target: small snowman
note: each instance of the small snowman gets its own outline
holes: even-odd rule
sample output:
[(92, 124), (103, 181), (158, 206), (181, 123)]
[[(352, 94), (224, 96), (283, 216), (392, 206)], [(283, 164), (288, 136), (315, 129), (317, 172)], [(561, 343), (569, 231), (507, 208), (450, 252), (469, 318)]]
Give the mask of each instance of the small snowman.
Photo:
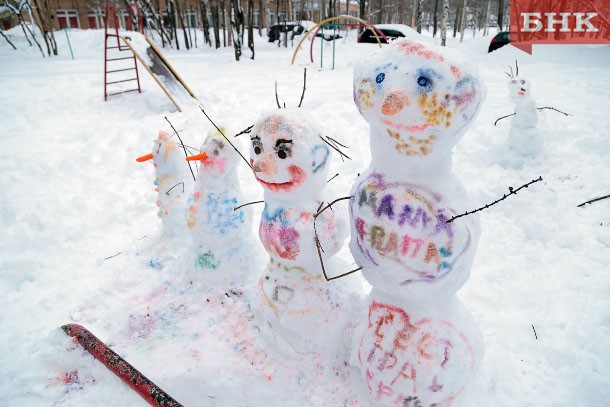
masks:
[(518, 67), (515, 75), (513, 75), (511, 67), (511, 74), (508, 74), (510, 78), (508, 85), (510, 102), (515, 105), (515, 111), (512, 118), (511, 127), (509, 134), (509, 147), (515, 154), (523, 156), (534, 156), (538, 154), (543, 146), (543, 140), (542, 136), (537, 128), (538, 120), (538, 115), (536, 103), (531, 97), (530, 84), (528, 80), (518, 76)]
[[(261, 274), (252, 306), (258, 325), (264, 335), (286, 354), (335, 354), (347, 322), (347, 289), (341, 281), (328, 283), (322, 275), (314, 237), (314, 216), (323, 201), (323, 190), (326, 183), (331, 151), (321, 138), (320, 133), (302, 109), (282, 109), (264, 115), (258, 120), (250, 134), (251, 142), (251, 163), (256, 180), (263, 186), (265, 206), (261, 218), (259, 237), (270, 258), (268, 264)], [(324, 251), (322, 257), (327, 260), (340, 249), (348, 231), (331, 210), (326, 210), (316, 220), (317, 235)]]
[(367, 319), (354, 339), (353, 362), (360, 368), (362, 377), (372, 396), (380, 405), (415, 406), (448, 406), (469, 382), (481, 360), (483, 351), (482, 336), (476, 322), (454, 294), (468, 279), (480, 232), (478, 217), (469, 216), (450, 223), (450, 218), (470, 208), (463, 188), (451, 171), (451, 151), (478, 114), (484, 91), (476, 69), (457, 51), (403, 39), (395, 41), (356, 66), (354, 76), (354, 99), (358, 109), (370, 126), (371, 165), (357, 180), (350, 200), (351, 234), (350, 249), (364, 276), (371, 285)]
[[(215, 271), (222, 267), (221, 278), (233, 280), (239, 277), (238, 270), (233, 267), (227, 267), (228, 263), (234, 266), (244, 262), (242, 255), (245, 251), (244, 245), (250, 232), (251, 219), (247, 208), (237, 208), (242, 202), (237, 172), (237, 167), (240, 157), (233, 148), (224, 138), (221, 131), (225, 134), (233, 134), (221, 126), (220, 130), (214, 129), (210, 130), (200, 149), (200, 154), (188, 157), (186, 161), (199, 161), (200, 165), (194, 190), (188, 199), (186, 206), (186, 222), (196, 253), (196, 266), (198, 270), (209, 270), (208, 277), (213, 276)], [(233, 274), (230, 269), (235, 269)]]
[(184, 156), (175, 141), (171, 140), (167, 132), (161, 131), (158, 137), (154, 142), (152, 153), (140, 157), (135, 160), (141, 162), (152, 160), (155, 168), (155, 189), (158, 194), (156, 203), (159, 209), (158, 214), (162, 221), (162, 235), (169, 238), (178, 236), (184, 228), (184, 207), (186, 200), (185, 190), (189, 189), (192, 185), (193, 180), (188, 170), (188, 166), (184, 161)]

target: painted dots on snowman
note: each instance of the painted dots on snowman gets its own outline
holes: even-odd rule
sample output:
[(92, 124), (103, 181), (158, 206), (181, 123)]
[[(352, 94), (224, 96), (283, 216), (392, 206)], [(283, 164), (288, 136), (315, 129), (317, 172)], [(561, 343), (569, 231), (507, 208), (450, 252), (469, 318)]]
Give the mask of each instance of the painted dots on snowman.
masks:
[(418, 43), (405, 39), (394, 41), (384, 52), (379, 52), (373, 55), (355, 69), (354, 82), (354, 100), (360, 112), (368, 123), (378, 131), (382, 130), (383, 137), (370, 142), (388, 144), (399, 154), (411, 157), (429, 157), (446, 154), (457, 142), (465, 127), (476, 115), (480, 106), (481, 84), (476, 77), (463, 68), (468, 64), (457, 64), (447, 61), (445, 56)]

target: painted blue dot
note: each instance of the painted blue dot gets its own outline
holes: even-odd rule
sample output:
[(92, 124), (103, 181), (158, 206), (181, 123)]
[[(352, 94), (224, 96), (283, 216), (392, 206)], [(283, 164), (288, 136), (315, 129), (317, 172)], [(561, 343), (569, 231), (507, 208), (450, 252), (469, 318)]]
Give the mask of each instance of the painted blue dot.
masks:
[(433, 88), (433, 83), (432, 79), (428, 76), (424, 75), (420, 75), (417, 79), (417, 83), (423, 92), (430, 92)]
[(381, 83), (383, 82), (385, 78), (385, 74), (383, 73), (379, 73), (376, 77), (376, 83), (380, 84)]

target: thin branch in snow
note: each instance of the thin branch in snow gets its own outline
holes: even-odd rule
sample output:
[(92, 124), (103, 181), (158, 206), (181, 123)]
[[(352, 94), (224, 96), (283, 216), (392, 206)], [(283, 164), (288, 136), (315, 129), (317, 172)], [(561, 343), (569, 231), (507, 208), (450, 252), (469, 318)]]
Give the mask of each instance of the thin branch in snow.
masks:
[(107, 260), (115, 257), (121, 254), (123, 252), (119, 252), (115, 254), (107, 257), (103, 259), (106, 260)]
[[(170, 126), (180, 141), (181, 146), (182, 145), (184, 153), (185, 153), (185, 157), (189, 157), (183, 142), (178, 132), (174, 127), (167, 117), (165, 117), (165, 119), (170, 125)], [(191, 173), (194, 181), (196, 181), (196, 178), (189, 161), (187, 161), (188, 166)]]
[(185, 189), (184, 182), (180, 182), (170, 188), (166, 193), (167, 196), (169, 196), (171, 191), (176, 187), (180, 185), (182, 185), (182, 193), (184, 193)]
[(532, 323), (532, 328), (534, 332), (536, 340), (538, 339), (536, 331), (534, 326)]
[(536, 109), (538, 110), (549, 109), (554, 110), (567, 116), (572, 116), (572, 115), (559, 110), (554, 108), (555, 107), (551, 107), (543, 106), (545, 107), (540, 107)]
[(306, 74), (307, 70), (308, 69), (304, 68), (303, 89), (299, 105), (297, 106), (300, 108), (302, 104), (304, 97), (306, 89)]
[(475, 210), (464, 213), (453, 217), (446, 222), (450, 223), (459, 218), (471, 214), (481, 211), (490, 207), (505, 199), (509, 196), (515, 194), (520, 190), (528, 187), (532, 184), (543, 180), (541, 176), (537, 179), (533, 180), (528, 183), (523, 185), (517, 189), (513, 189), (513, 187), (509, 187), (509, 194), (504, 194), (503, 197), (493, 202)]
[(254, 204), (262, 203), (266, 202), (263, 200), (259, 200), (261, 201), (255, 201), (243, 204), (236, 207), (232, 210), (236, 211), (241, 208), (246, 206)]
[(279, 100), (277, 88), (277, 81), (275, 81), (275, 94), (276, 102), (279, 110), (280, 108), (281, 110), (281, 106)]
[(254, 126), (255, 125), (252, 125), (243, 130), (235, 135), (234, 137), (237, 137), (244, 134), (249, 134)]
[(248, 161), (242, 154), (235, 146), (226, 136), (220, 129), (211, 119), (207, 114), (201, 105), (199, 105), (199, 107), (202, 112), (210, 122), (220, 133), (225, 139), (234, 149), (246, 163), (251, 170), (254, 171), (251, 165)]
[(502, 120), (503, 119), (517, 114), (515, 113), (510, 114), (505, 116), (503, 116), (499, 118), (494, 122), (494, 126), (496, 126), (498, 121)]
[(334, 179), (339, 176), (339, 173), (336, 173), (335, 175), (328, 180), (327, 179), (327, 183), (328, 183)]
[(332, 209), (332, 205), (337, 202), (344, 200), (350, 199), (354, 196), (346, 196), (348, 197), (344, 197), (338, 198), (333, 201), (327, 205), (322, 209), (318, 208), (318, 210), (314, 215), (314, 220), (323, 212), (327, 209), (330, 208)]
[(601, 197), (590, 200), (579, 205), (576, 207), (583, 207), (588, 204), (589, 204), (602, 200), (609, 198), (610, 198), (610, 194), (602, 197)]
[(351, 158), (344, 153), (337, 147), (336, 148), (335, 144), (330, 141), (325, 139), (321, 136), (319, 136), (322, 141), (323, 141), (332, 148), (339, 153), (342, 160), (343, 160), (343, 156), (344, 157), (351, 160)]

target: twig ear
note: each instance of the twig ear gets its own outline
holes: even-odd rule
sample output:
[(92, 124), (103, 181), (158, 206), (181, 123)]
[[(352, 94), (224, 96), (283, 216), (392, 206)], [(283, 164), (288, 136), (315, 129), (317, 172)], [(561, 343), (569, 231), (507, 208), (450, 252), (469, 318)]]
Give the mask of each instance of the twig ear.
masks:
[(515, 60), (516, 70), (516, 75), (514, 76), (518, 76), (518, 65), (517, 60)]
[(300, 108), (302, 104), (304, 98), (306, 87), (306, 73), (307, 71), (305, 67), (304, 69), (303, 87), (303, 89), (300, 101), (298, 107)]
[(279, 110), (280, 108), (281, 110), (281, 107), (278, 96), (277, 83), (277, 81), (275, 81), (275, 94), (276, 102)]

